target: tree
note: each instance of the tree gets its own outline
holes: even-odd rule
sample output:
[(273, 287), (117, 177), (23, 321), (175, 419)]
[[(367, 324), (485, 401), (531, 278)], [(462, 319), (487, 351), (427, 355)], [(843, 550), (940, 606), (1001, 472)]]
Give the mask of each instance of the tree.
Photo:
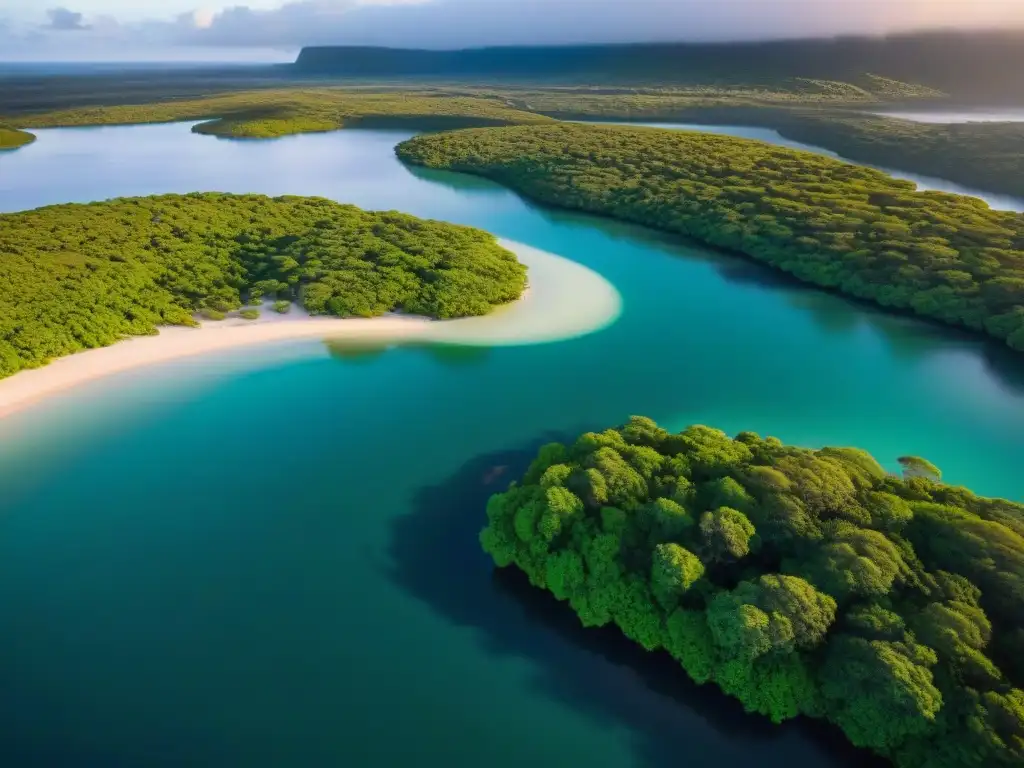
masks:
[(710, 562), (722, 562), (741, 559), (750, 553), (750, 544), (755, 532), (754, 526), (744, 514), (734, 509), (724, 507), (712, 512), (707, 512), (701, 517), (700, 528), (705, 556)]
[(716, 661), (716, 654), (712, 635), (704, 611), (677, 609), (672, 612), (667, 621), (667, 636), (666, 647), (669, 652), (682, 666), (691, 678), (700, 685), (713, 678)]
[(925, 459), (915, 456), (902, 456), (897, 460), (903, 468), (904, 476), (906, 478), (920, 477), (937, 482), (941, 480), (942, 474), (938, 467)]
[(587, 459), (591, 469), (596, 470), (604, 481), (607, 502), (615, 506), (626, 509), (635, 508), (647, 494), (647, 485), (643, 477), (623, 459), (622, 455), (610, 447), (601, 447)]
[(936, 660), (933, 652), (922, 646), (839, 635), (830, 642), (820, 674), (821, 690), (829, 717), (841, 727), (853, 744), (887, 753), (908, 737), (923, 734), (929, 729), (942, 705), (942, 696), (934, 684), (930, 668)]
[(673, 542), (656, 545), (652, 559), (651, 586), (654, 596), (667, 612), (671, 612), (678, 604), (679, 600), (704, 573), (704, 565), (694, 554)]
[(847, 601), (856, 597), (875, 597), (887, 594), (898, 578), (902, 578), (910, 571), (896, 545), (880, 532), (846, 526), (842, 528), (809, 559), (804, 569), (810, 580), (820, 588), (840, 601)]
[(902, 499), (892, 494), (877, 492), (871, 492), (867, 496), (865, 505), (871, 516), (872, 526), (878, 530), (888, 533), (898, 533), (913, 519), (913, 512), (909, 505)]
[(800, 578), (775, 574), (765, 574), (755, 582), (743, 582), (732, 592), (719, 592), (708, 607), (708, 622), (716, 643), (728, 658), (754, 659), (769, 653), (790, 653), (796, 650), (810, 650), (819, 645), (835, 619), (837, 603), (828, 596), (817, 591), (812, 585)]

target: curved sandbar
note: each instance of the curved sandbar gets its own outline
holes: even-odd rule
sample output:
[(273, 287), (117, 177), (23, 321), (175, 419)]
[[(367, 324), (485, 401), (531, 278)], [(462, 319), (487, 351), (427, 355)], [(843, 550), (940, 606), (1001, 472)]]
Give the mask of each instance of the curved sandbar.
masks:
[(514, 253), (529, 270), (530, 287), (520, 300), (487, 316), (445, 321), (395, 315), (365, 319), (344, 319), (310, 316), (294, 305), (290, 314), (279, 315), (265, 308), (259, 320), (249, 321), (237, 318), (204, 324), (199, 328), (164, 327), (158, 335), (128, 339), (108, 347), (93, 349), (58, 359), (41, 368), (22, 371), (0, 382), (0, 418), (83, 383), (156, 363), (264, 343), (309, 339), (367, 341), (384, 345), (418, 341), (481, 345), (533, 344), (574, 337), (598, 330), (616, 320), (622, 304), (615, 288), (598, 274), (573, 261), (503, 239), (501, 245)]
[(528, 268), (529, 287), (519, 301), (500, 308), (487, 315), (433, 323), (426, 330), (425, 340), (454, 344), (481, 346), (512, 346), (559, 341), (587, 334), (608, 326), (621, 314), (621, 298), (614, 286), (596, 272), (574, 261), (512, 241), (499, 239), (499, 244), (516, 255), (517, 259)]

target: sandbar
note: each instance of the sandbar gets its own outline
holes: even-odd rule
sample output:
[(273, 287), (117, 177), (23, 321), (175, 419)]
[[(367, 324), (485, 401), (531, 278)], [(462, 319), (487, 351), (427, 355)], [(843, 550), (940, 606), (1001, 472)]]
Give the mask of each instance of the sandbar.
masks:
[(374, 318), (345, 319), (311, 316), (294, 304), (288, 314), (278, 314), (265, 305), (256, 321), (232, 317), (222, 321), (207, 321), (196, 327), (162, 327), (157, 335), (130, 338), (107, 347), (91, 349), (58, 359), (40, 368), (23, 371), (0, 381), (0, 419), (54, 395), (95, 380), (145, 366), (247, 346), (292, 340), (348, 341), (393, 344), (416, 341), (488, 346), (544, 343), (591, 333), (612, 323), (621, 311), (621, 301), (615, 288), (597, 273), (572, 261), (512, 241), (500, 240), (501, 245), (514, 253), (528, 268), (529, 288), (519, 300), (483, 317), (441, 321), (392, 314)]

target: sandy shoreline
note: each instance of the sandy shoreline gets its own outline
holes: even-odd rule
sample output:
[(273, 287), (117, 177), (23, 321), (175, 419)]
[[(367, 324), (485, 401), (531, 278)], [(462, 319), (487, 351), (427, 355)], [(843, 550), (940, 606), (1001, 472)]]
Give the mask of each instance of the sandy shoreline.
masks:
[(22, 371), (0, 382), (0, 418), (34, 404), (47, 397), (85, 383), (140, 367), (230, 349), (279, 341), (306, 339), (407, 339), (424, 333), (432, 321), (418, 318), (384, 317), (368, 319), (342, 319), (277, 316), (252, 321), (206, 323), (200, 328), (170, 327), (161, 329), (159, 335), (127, 339), (108, 347), (92, 349), (58, 359), (41, 368)]
[(107, 347), (92, 349), (58, 359), (41, 368), (22, 371), (0, 381), (0, 419), (50, 397), (91, 381), (145, 366), (237, 348), (290, 340), (361, 341), (366, 340), (394, 343), (416, 339), (462, 344), (532, 344), (580, 335), (607, 325), (619, 314), (620, 304), (616, 290), (596, 273), (573, 262), (503, 239), (500, 244), (514, 252), (529, 269), (530, 288), (518, 301), (484, 317), (444, 321), (394, 315), (365, 319), (312, 317), (294, 305), (290, 313), (281, 315), (264, 306), (257, 321), (237, 318), (203, 323), (200, 328), (170, 327), (161, 329), (158, 335), (128, 339)]

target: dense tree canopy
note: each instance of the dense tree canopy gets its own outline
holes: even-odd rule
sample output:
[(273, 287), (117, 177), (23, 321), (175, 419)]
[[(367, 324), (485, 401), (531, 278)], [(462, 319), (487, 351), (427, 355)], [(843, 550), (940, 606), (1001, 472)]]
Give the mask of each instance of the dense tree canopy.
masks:
[(914, 190), (914, 185), (866, 168), (758, 142), (708, 134), (615, 126), (555, 125), (462, 131), (418, 137), (399, 145), (399, 156), (411, 163), (479, 174), (499, 181), (542, 202), (607, 215), (683, 234), (754, 257), (808, 282), (919, 315), (991, 334), (1024, 352), (1024, 216), (992, 210), (977, 198)]
[(778, 722), (801, 714), (829, 719), (843, 729), (853, 743), (885, 755), (902, 768), (1018, 767), (1024, 759), (1024, 670), (1018, 661), (1024, 626), (1024, 505), (982, 497), (907, 469), (902, 476), (888, 474), (868, 453), (847, 447), (810, 451), (745, 432), (734, 438), (700, 425), (674, 435), (637, 416), (620, 429), (582, 435), (574, 444), (544, 446), (522, 480), (491, 499), (480, 541), (499, 567), (517, 566), (537, 585), (570, 604), (586, 627), (613, 623), (646, 649), (668, 651), (697, 683), (712, 681), (746, 707)]
[(785, 138), (828, 149), (852, 160), (945, 179), (976, 189), (1024, 197), (1024, 122), (923, 123), (868, 113), (864, 109), (885, 109), (888, 101), (905, 106), (909, 100), (926, 99), (921, 109), (937, 109), (942, 105), (941, 94), (929, 93), (909, 84), (873, 77), (866, 86), (816, 79), (799, 81), (803, 88), (786, 92), (705, 86), (685, 89), (649, 89), (645, 91), (532, 90), (507, 93), (509, 105), (562, 119), (675, 123), (763, 127), (776, 130)]
[(332, 88), (298, 89), (265, 90), (170, 101), (70, 109), (11, 118), (17, 126), (33, 128), (205, 120), (193, 128), (195, 132), (235, 138), (274, 138), (291, 134), (326, 131), (355, 126), (372, 127), (440, 128), (449, 129), (472, 126), (498, 126), (522, 123), (551, 122), (550, 118), (516, 109), (497, 99), (427, 92), (376, 93)]
[(375, 213), (317, 198), (193, 194), (120, 199), (84, 205), (62, 205), (0, 216), (0, 378), (85, 348), (109, 345), (126, 336), (153, 333), (159, 324), (194, 324), (193, 313), (202, 310), (222, 312), (262, 298), (300, 301), (310, 313), (368, 317), (396, 311), (439, 318), (481, 315), (522, 295), (526, 269), (487, 232), (391, 212)]

